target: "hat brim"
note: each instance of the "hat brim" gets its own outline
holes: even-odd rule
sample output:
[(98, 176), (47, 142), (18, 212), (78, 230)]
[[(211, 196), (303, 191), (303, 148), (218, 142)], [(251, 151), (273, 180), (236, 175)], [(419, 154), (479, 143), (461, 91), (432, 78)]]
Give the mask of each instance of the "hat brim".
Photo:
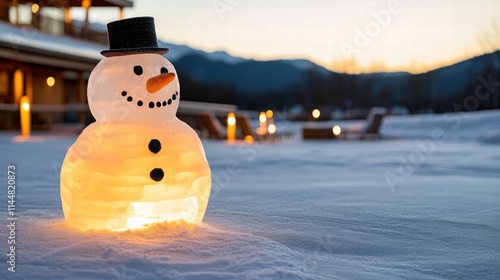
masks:
[(126, 55), (143, 54), (152, 54), (150, 53), (163, 55), (169, 52), (169, 48), (163, 48), (151, 47), (153, 48), (149, 48), (119, 49), (105, 50), (101, 51), (101, 55), (107, 57), (122, 56)]

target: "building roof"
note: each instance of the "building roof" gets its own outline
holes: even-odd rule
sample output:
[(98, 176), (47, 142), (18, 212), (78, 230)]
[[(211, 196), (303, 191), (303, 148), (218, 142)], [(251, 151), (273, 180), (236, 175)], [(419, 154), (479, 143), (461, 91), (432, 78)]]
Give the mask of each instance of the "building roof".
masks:
[[(43, 0), (19, 0), (19, 3), (35, 3), (42, 7), (46, 6), (57, 7), (82, 7), (82, 0), (64, 0), (66, 1), (56, 0), (51, 1)], [(133, 7), (133, 1), (129, 0), (92, 0), (91, 3), (92, 7)]]
[(103, 58), (99, 52), (107, 48), (106, 46), (65, 36), (56, 36), (42, 33), (33, 28), (16, 26), (0, 21), (0, 58), (29, 63), (79, 70), (90, 70)]

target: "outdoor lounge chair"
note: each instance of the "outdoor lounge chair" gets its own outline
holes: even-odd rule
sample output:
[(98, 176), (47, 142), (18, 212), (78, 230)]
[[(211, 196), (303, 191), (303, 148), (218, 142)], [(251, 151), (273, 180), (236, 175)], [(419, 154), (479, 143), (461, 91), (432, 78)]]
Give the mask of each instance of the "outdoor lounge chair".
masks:
[[(215, 139), (227, 139), (227, 129), (218, 119), (213, 112), (209, 111), (204, 112), (199, 112), (194, 115), (197, 120), (197, 127), (201, 128), (204, 131), (208, 132), (208, 137)], [(251, 136), (255, 140), (272, 140), (277, 137), (290, 136), (290, 134), (281, 133), (277, 133), (273, 135), (265, 134), (267, 135), (258, 135), (253, 127), (252, 127), (250, 115), (244, 112), (236, 112), (235, 114), (237, 126), (237, 132), (236, 139), (245, 139), (246, 136)]]
[(242, 137), (251, 136), (256, 140), (261, 140), (262, 136), (256, 134), (256, 129), (255, 131), (251, 124), (251, 119), (249, 113), (238, 112), (235, 114), (237, 126), (241, 131)]
[(199, 126), (205, 129), (208, 133), (209, 138), (220, 139), (226, 139), (227, 137), (227, 133), (226, 129), (217, 118), (213, 112), (209, 111), (204, 111), (206, 112), (202, 112), (196, 113), (196, 116)]
[(387, 113), (387, 110), (385, 108), (377, 107), (372, 107), (368, 115), (366, 123), (363, 126), (342, 128), (341, 135), (343, 139), (349, 139), (352, 134), (358, 137), (358, 139), (376, 139), (380, 138), (379, 130), (382, 123), (384, 117)]
[[(208, 132), (208, 137), (215, 139), (227, 139), (227, 129), (219, 120), (213, 112), (209, 111), (205, 111), (203, 112), (199, 112), (194, 114), (194, 116), (197, 120), (197, 127), (199, 127), (202, 132)], [(250, 116), (245, 113), (239, 112), (235, 114), (236, 116), (237, 127), (238, 129), (236, 137), (242, 140), (245, 136), (249, 135), (257, 139), (255, 134), (251, 125)]]

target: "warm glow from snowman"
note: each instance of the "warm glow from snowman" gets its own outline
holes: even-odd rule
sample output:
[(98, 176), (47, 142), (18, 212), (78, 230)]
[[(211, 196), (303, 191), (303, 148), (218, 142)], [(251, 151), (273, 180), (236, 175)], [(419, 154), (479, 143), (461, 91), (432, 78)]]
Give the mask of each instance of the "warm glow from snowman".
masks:
[(176, 71), (172, 64), (159, 53), (136, 53), (104, 57), (89, 76), (88, 93), (89, 106), (96, 121), (87, 127), (68, 151), (61, 170), (61, 196), (64, 215), (70, 225), (81, 230), (106, 230), (119, 231), (149, 227), (152, 223), (169, 222), (179, 222), (200, 225), (207, 207), (211, 186), (211, 174), (200, 139), (190, 127), (176, 117), (180, 96), (180, 90)]

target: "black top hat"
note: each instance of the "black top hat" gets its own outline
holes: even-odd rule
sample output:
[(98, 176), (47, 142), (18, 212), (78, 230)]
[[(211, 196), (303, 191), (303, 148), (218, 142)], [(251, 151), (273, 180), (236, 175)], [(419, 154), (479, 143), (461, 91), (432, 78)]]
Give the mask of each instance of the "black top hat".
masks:
[(111, 22), (107, 24), (109, 46), (109, 50), (101, 51), (101, 54), (106, 57), (129, 55), (145, 53), (153, 53), (162, 55), (168, 52), (169, 48), (160, 48), (158, 44), (153, 17), (135, 17)]

